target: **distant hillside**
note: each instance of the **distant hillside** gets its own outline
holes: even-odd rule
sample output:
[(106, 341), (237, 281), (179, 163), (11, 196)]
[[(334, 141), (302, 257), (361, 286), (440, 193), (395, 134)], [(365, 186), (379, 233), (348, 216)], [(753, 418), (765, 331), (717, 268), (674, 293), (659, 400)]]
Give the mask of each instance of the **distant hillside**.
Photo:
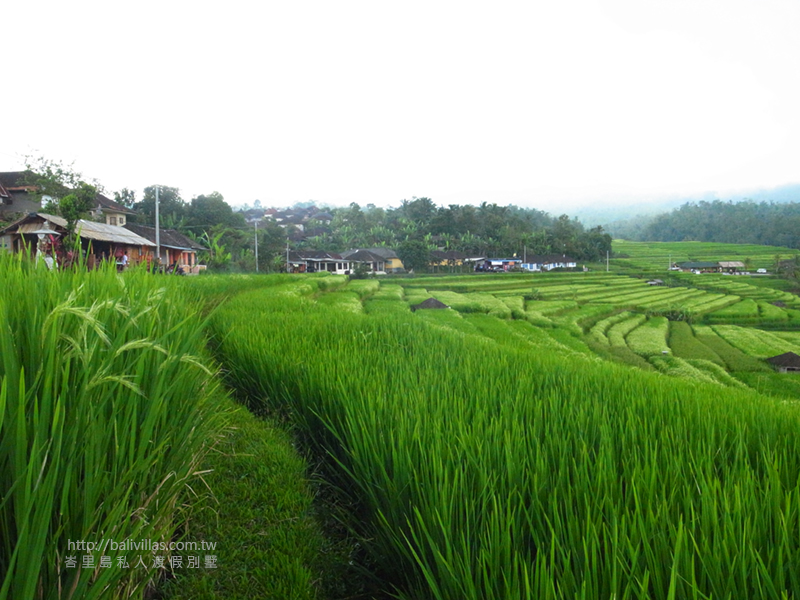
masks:
[[(645, 241), (681, 241), (685, 239), (700, 241), (728, 241), (735, 242), (736, 240), (715, 240), (690, 236), (710, 234), (695, 227), (671, 232), (672, 236), (683, 234), (690, 237), (672, 238), (668, 240), (656, 240), (662, 236), (654, 229), (666, 223), (660, 218), (684, 210), (687, 205), (700, 207), (719, 204), (758, 204), (765, 203), (778, 205), (787, 204), (800, 204), (800, 184), (788, 184), (772, 188), (763, 188), (747, 190), (726, 194), (704, 193), (689, 197), (663, 199), (659, 201), (621, 206), (607, 205), (596, 205), (575, 211), (578, 218), (587, 226), (600, 225), (615, 238)], [(715, 235), (722, 235), (722, 231), (717, 231), (718, 227), (710, 226)], [(753, 213), (764, 216), (763, 210)], [(757, 235), (769, 235), (763, 231)], [(699, 213), (693, 216), (699, 218)]]
[(740, 202), (723, 202), (718, 200), (711, 202), (688, 203), (670, 212), (657, 216), (641, 228), (636, 239), (643, 241), (692, 241), (774, 245), (800, 249), (800, 202), (785, 203), (744, 201)]

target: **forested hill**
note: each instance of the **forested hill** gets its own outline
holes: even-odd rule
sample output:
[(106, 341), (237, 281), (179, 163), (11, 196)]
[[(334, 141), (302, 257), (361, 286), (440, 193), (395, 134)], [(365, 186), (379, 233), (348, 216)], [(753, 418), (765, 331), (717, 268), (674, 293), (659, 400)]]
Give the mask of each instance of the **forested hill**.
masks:
[(710, 202), (689, 202), (670, 212), (654, 217), (650, 223), (642, 229), (638, 237), (642, 241), (690, 241), (759, 244), (800, 248), (800, 202), (774, 203), (746, 201), (736, 203), (717, 201)]

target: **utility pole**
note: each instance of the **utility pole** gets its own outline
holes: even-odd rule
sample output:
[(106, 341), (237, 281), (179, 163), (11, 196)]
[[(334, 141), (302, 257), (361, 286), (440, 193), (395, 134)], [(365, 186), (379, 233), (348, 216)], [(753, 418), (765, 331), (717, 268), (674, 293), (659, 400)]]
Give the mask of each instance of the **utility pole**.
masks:
[(258, 221), (254, 221), (255, 243), (255, 269), (257, 273), (259, 271), (258, 260), (258, 244), (257, 231)]
[(160, 251), (160, 231), (159, 208), (159, 186), (155, 186), (155, 224), (156, 246), (156, 268), (159, 269), (160, 267), (160, 260), (161, 256)]
[(287, 237), (286, 246), (286, 271), (288, 274), (289, 270), (289, 240)]
[(609, 270), (609, 252), (607, 249), (607, 273)]

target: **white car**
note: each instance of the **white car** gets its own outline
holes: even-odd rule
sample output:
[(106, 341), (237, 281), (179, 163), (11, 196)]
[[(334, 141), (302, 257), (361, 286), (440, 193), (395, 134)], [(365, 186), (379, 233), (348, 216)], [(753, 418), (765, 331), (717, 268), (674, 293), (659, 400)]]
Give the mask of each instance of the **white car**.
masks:
[(767, 272), (767, 270), (763, 268), (761, 268), (757, 270), (758, 275), (759, 274), (766, 274)]

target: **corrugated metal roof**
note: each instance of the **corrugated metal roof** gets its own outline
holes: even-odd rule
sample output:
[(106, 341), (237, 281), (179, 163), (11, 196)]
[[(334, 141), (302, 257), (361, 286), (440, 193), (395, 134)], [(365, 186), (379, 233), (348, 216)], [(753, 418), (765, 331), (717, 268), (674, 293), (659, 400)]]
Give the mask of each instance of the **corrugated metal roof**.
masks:
[(88, 221), (80, 220), (76, 226), (76, 233), (84, 238), (129, 245), (155, 247), (155, 244), (144, 238), (122, 227)]
[(32, 234), (41, 229), (43, 225), (40, 223), (24, 223), (19, 225), (17, 229), (14, 233), (21, 234)]
[[(76, 225), (76, 233), (82, 238), (100, 241), (137, 246), (155, 247), (154, 243), (122, 227), (93, 222), (80, 219)], [(68, 222), (61, 217), (37, 212), (37, 216), (46, 220), (62, 228), (66, 228)], [(32, 233), (41, 228), (41, 223), (24, 223), (18, 227), (16, 233)]]
[(745, 266), (744, 262), (740, 261), (719, 261), (719, 265), (724, 268), (744, 268)]

